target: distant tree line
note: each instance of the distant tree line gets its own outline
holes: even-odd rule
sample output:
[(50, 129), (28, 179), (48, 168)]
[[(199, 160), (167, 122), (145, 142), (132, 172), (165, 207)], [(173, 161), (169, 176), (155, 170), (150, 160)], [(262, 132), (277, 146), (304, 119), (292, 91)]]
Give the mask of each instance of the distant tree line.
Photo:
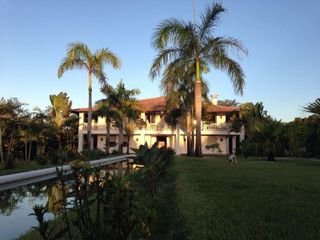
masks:
[(43, 110), (36, 108), (32, 111), (27, 110), (24, 103), (20, 102), (17, 98), (4, 99), (0, 98), (0, 153), (1, 167), (6, 168), (13, 168), (17, 160), (28, 162), (32, 160), (36, 160), (43, 164), (49, 161), (53, 163), (57, 163), (59, 158), (57, 155), (58, 149), (67, 149), (71, 152), (75, 152), (77, 148), (78, 128), (78, 115), (71, 113), (71, 107), (72, 103), (66, 93), (61, 92), (57, 95), (50, 95), (51, 106)]
[(273, 118), (267, 114), (262, 103), (245, 103), (240, 105), (240, 117), (233, 117), (231, 120), (231, 129), (238, 132), (244, 129), (245, 131), (245, 140), (241, 142), (238, 152), (246, 156), (260, 156), (265, 157), (269, 160), (274, 160), (276, 156), (305, 157), (320, 157), (320, 151), (320, 99), (318, 98), (315, 102), (311, 103), (304, 107), (304, 110), (313, 114), (304, 118), (297, 118), (290, 122), (284, 123)]

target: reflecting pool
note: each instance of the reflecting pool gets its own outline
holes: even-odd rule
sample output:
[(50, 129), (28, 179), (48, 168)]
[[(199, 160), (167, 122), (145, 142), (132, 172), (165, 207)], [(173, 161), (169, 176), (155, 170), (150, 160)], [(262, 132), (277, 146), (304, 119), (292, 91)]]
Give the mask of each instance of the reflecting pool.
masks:
[[(53, 187), (56, 183), (55, 179), (50, 181), (40, 182), (35, 184), (19, 187), (0, 192), (0, 239), (3, 240), (15, 239), (17, 238), (32, 227), (37, 226), (37, 222), (33, 216), (28, 215), (33, 212), (32, 207), (36, 204), (41, 204), (45, 206), (48, 201), (48, 195)], [(52, 219), (55, 215), (51, 213), (46, 213), (46, 219)]]

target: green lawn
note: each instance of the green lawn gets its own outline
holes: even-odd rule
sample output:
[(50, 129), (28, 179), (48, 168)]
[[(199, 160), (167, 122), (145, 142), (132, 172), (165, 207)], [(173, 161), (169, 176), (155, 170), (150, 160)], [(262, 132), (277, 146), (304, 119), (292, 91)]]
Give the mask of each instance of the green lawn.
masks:
[(13, 169), (6, 169), (0, 168), (0, 176), (10, 174), (24, 172), (33, 170), (37, 170), (45, 168), (53, 167), (56, 165), (48, 164), (44, 165), (40, 165), (36, 162), (35, 161), (31, 161), (27, 163), (23, 161), (18, 161), (17, 160), (16, 165)]
[(283, 160), (275, 162), (269, 162), (258, 159), (241, 159), (237, 165), (227, 165), (225, 158), (197, 158), (177, 157), (170, 171), (175, 177), (172, 183), (175, 187), (171, 195), (175, 200), (177, 208), (176, 213), (176, 219), (182, 219), (182, 231), (179, 226), (178, 232), (183, 231), (186, 239), (246, 239), (320, 239), (320, 162), (304, 160)]

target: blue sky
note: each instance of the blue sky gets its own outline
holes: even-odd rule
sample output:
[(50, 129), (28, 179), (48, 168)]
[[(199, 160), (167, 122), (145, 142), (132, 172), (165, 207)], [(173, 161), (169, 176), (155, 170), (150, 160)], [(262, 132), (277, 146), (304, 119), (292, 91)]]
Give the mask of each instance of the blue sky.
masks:
[[(0, 96), (5, 98), (16, 97), (28, 104), (30, 109), (36, 106), (43, 108), (50, 104), (48, 95), (66, 91), (73, 102), (73, 107), (87, 107), (87, 74), (83, 71), (68, 72), (59, 80), (57, 76), (57, 70), (61, 59), (65, 56), (68, 43), (77, 41), (86, 43), (92, 50), (108, 47), (122, 58), (122, 68), (117, 71), (106, 65), (105, 70), (109, 78), (109, 84), (116, 85), (122, 77), (127, 88), (138, 88), (142, 91), (138, 98), (160, 96), (159, 80), (151, 81), (148, 76), (151, 62), (155, 55), (150, 43), (153, 30), (162, 20), (173, 17), (192, 20), (192, 0), (119, 0), (115, 1), (81, 0), (28, 0), (0, 0)], [(241, 40), (249, 52), (249, 56), (239, 60), (246, 75), (246, 85), (243, 96), (236, 96), (227, 74), (213, 70), (205, 77), (210, 83), (210, 92), (219, 94), (219, 99), (235, 99), (240, 102), (255, 101), (262, 101), (266, 109), (273, 117), (287, 121), (308, 115), (301, 110), (302, 106), (320, 96), (320, 1), (316, 0), (269, 0), (262, 1), (246, 0), (238, 1), (227, 0), (220, 2), (228, 9), (215, 33), (224, 36), (231, 36)], [(212, 2), (207, 0), (196, 0), (196, 11), (197, 17), (202, 12), (206, 4)], [(99, 92), (99, 82), (94, 81), (93, 101), (100, 99), (104, 96)]]

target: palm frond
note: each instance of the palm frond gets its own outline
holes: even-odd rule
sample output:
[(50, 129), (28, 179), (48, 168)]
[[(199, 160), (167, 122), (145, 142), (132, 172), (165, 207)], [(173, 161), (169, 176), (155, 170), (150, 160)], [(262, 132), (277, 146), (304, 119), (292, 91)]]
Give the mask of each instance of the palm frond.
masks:
[(65, 57), (62, 61), (58, 69), (58, 78), (62, 77), (62, 76), (66, 71), (76, 69), (88, 69), (88, 64), (80, 59), (71, 59), (67, 57)]
[(223, 49), (225, 51), (232, 50), (236, 51), (239, 57), (243, 54), (248, 56), (248, 51), (239, 40), (229, 37), (209, 37), (202, 40), (202, 42), (203, 47), (200, 53), (200, 54), (205, 55), (206, 55), (215, 51), (219, 51), (219, 49)]
[(201, 41), (205, 36), (210, 35), (212, 28), (218, 25), (220, 19), (220, 15), (226, 11), (226, 10), (221, 4), (217, 3), (212, 3), (212, 5), (207, 5), (207, 6), (203, 15), (201, 15), (201, 24), (199, 27), (199, 35)]
[(229, 76), (233, 85), (236, 94), (238, 94), (242, 95), (245, 84), (245, 75), (241, 67), (237, 62), (230, 58), (224, 53), (226, 52), (220, 51), (222, 52), (217, 52), (214, 55), (207, 58), (213, 65), (216, 68), (226, 72)]
[(168, 47), (168, 43), (172, 43), (172, 45), (182, 43), (192, 35), (193, 28), (192, 23), (185, 22), (185, 21), (173, 18), (171, 19), (165, 20), (159, 24), (156, 28), (152, 37), (152, 46), (157, 49), (163, 49)]
[(78, 59), (87, 60), (87, 62), (90, 62), (93, 56), (92, 52), (90, 50), (86, 44), (79, 42), (73, 42), (69, 44), (68, 43), (67, 52), (67, 57), (71, 59)]
[(308, 104), (308, 105), (304, 107), (304, 111), (314, 114), (320, 115), (320, 98), (318, 98), (313, 102)]
[(161, 70), (163, 66), (167, 65), (168, 62), (177, 60), (180, 56), (182, 51), (178, 48), (167, 48), (169, 49), (165, 49), (161, 50), (153, 61), (149, 74), (150, 78), (153, 79), (158, 75), (159, 75)]
[(107, 48), (103, 48), (95, 52), (94, 57), (95, 55), (95, 59), (99, 62), (110, 64), (113, 68), (118, 69), (121, 67), (121, 59), (114, 53)]

